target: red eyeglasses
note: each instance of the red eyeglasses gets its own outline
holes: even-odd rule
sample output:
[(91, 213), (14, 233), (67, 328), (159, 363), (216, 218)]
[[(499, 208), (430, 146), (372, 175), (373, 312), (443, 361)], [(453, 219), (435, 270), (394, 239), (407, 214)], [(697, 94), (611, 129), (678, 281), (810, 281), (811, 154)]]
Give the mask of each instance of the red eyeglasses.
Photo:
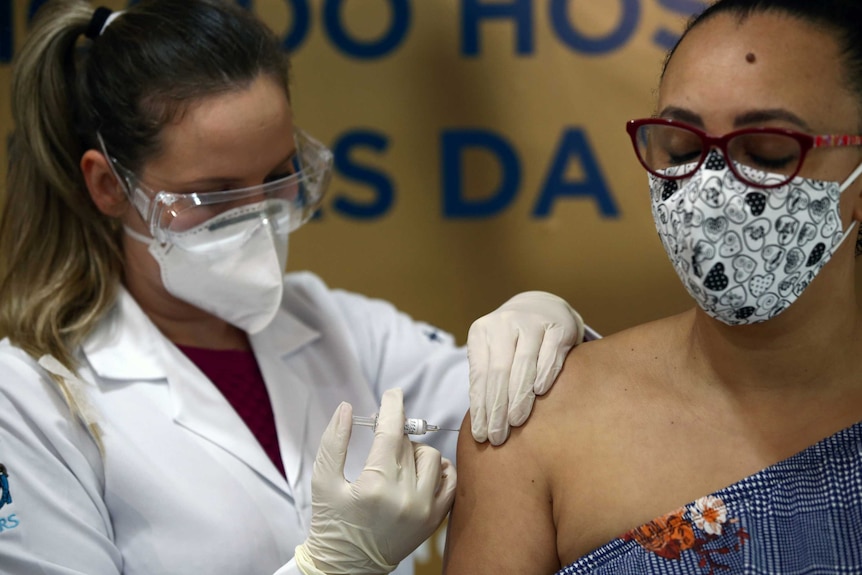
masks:
[(660, 118), (649, 118), (629, 121), (626, 128), (630, 136), (637, 156), (642, 165), (652, 174), (663, 179), (679, 179), (689, 177), (696, 172), (707, 158), (711, 149), (716, 148), (721, 151), (731, 171), (741, 180), (752, 186), (760, 188), (773, 188), (781, 186), (792, 180), (800, 170), (807, 153), (814, 148), (862, 146), (862, 135), (812, 135), (782, 128), (751, 128), (734, 131), (719, 137), (712, 136), (697, 128), (681, 122)]

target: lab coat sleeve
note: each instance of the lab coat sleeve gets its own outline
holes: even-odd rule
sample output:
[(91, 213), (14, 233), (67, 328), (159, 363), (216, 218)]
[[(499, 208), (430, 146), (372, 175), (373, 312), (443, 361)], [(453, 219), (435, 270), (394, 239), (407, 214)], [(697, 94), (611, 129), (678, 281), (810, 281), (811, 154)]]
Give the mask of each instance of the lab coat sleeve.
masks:
[[(386, 389), (400, 386), (404, 391), (405, 410), (407, 417), (419, 418), (443, 428), (458, 429), (469, 407), (469, 373), (466, 348), (456, 346), (453, 336), (421, 321), (416, 321), (387, 302), (352, 293), (335, 290), (334, 294), (357, 347), (360, 362), (378, 400)], [(430, 444), (442, 452), (444, 456), (454, 461), (458, 433), (443, 431), (412, 438)]]
[(62, 574), (117, 575), (123, 572), (122, 556), (114, 544), (110, 519), (103, 497), (104, 480), (101, 456), (95, 443), (82, 424), (72, 418), (63, 398), (36, 363), (23, 352), (3, 342), (0, 348), (0, 461), (7, 470), (8, 495), (0, 509), (0, 569), (4, 575), (58, 575)]

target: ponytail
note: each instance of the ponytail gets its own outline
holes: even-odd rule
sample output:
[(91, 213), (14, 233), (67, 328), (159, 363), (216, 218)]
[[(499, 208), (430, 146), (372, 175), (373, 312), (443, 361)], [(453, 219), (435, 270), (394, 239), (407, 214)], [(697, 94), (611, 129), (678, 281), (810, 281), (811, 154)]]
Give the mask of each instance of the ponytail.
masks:
[[(85, 151), (97, 148), (97, 131), (120, 163), (135, 172), (161, 151), (161, 129), (202, 98), (247, 87), (261, 74), (271, 77), (288, 92), (288, 62), (273, 31), (247, 11), (226, 0), (140, 0), (105, 26), (106, 10), (97, 12), (84, 0), (50, 0), (41, 7), (14, 64), (12, 83), (12, 112), (15, 125), (10, 150), (5, 203), (0, 214), (0, 333), (36, 359), (51, 355), (73, 374), (77, 369), (79, 347), (114, 304), (123, 273), (120, 222), (101, 213), (89, 195), (79, 165)], [(55, 378), (65, 397), (73, 398), (61, 381)], [(71, 411), (84, 419), (70, 400)]]
[(15, 124), (10, 151), (6, 201), (0, 216), (0, 331), (35, 358), (49, 353), (74, 370), (72, 351), (86, 335), (80, 328), (90, 326), (109, 308), (114, 299), (122, 268), (115, 224), (99, 212), (87, 193), (78, 164), (83, 151), (76, 125), (79, 110), (75, 85), (75, 53), (77, 41), (90, 22), (94, 10), (84, 2), (66, 0), (46, 4), (40, 12), (15, 64), (12, 82), (12, 111)]
[[(47, 4), (42, 8), (16, 61), (12, 81), (12, 111), (15, 125), (10, 148), (5, 201), (0, 214), (0, 332), (36, 359), (50, 354), (70, 370), (76, 371), (74, 351), (92, 325), (108, 310), (114, 300), (122, 268), (115, 224), (101, 214), (89, 198), (79, 168), (82, 146), (76, 125), (78, 114), (75, 81), (75, 54), (77, 40), (87, 27), (94, 11), (84, 2), (66, 0)], [(65, 398), (73, 395), (63, 381), (54, 378)]]

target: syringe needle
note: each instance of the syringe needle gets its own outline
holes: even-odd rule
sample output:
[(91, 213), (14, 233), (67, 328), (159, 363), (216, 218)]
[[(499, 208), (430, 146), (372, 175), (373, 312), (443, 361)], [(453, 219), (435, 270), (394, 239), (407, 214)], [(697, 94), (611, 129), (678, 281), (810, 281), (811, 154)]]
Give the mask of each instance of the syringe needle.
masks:
[(457, 432), (461, 430), (446, 428), (442, 428), (438, 426), (430, 424), (426, 424), (426, 430), (430, 432), (445, 431), (450, 431)]

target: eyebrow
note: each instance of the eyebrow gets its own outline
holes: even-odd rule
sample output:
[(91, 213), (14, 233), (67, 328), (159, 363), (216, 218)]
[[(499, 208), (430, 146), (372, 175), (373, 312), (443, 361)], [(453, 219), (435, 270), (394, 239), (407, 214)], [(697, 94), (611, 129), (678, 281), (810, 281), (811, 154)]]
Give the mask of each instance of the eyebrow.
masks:
[[(742, 114), (734, 118), (734, 127), (739, 128), (778, 120), (791, 123), (806, 131), (810, 131), (809, 125), (801, 118), (790, 111), (780, 108), (771, 109), (753, 110)], [(658, 117), (682, 121), (703, 128), (704, 124), (701, 116), (687, 109), (673, 106), (665, 107), (659, 114)]]
[[(177, 187), (181, 189), (200, 187), (209, 187), (226, 188), (239, 184), (239, 180), (234, 178), (214, 177), (207, 177), (199, 179), (193, 180), (183, 183)], [(270, 174), (281, 171), (283, 167), (291, 164), (297, 155), (298, 151), (295, 147), (290, 153), (271, 170)]]
[(660, 118), (675, 120), (687, 123), (702, 128), (705, 126), (701, 117), (693, 112), (686, 109), (672, 106), (664, 108), (659, 114), (655, 115)]

